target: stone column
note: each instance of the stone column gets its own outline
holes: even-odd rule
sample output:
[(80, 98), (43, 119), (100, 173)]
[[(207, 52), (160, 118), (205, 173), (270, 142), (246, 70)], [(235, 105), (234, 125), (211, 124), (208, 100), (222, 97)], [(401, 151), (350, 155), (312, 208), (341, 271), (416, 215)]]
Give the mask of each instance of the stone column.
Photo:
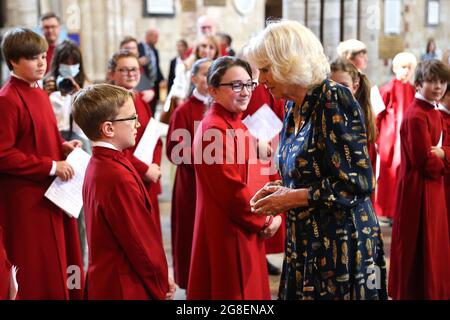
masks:
[(337, 57), (336, 49), (340, 41), (340, 15), (341, 11), (340, 0), (329, 0), (325, 2), (324, 10), (323, 41), (324, 50), (330, 61), (334, 61)]
[(283, 19), (295, 20), (303, 24), (305, 24), (305, 0), (299, 0), (295, 1), (287, 0), (283, 0), (282, 9), (283, 7), (283, 14), (282, 12)]
[(358, 7), (357, 2), (359, 0), (348, 0), (344, 1), (344, 22), (343, 39), (345, 40), (352, 39), (356, 39), (357, 37), (357, 33), (358, 15), (357, 11)]
[(20, 27), (18, 26), (33, 28), (31, 27), (36, 27), (39, 23), (39, 18), (37, 12), (38, 12), (39, 4), (39, 0), (31, 0), (15, 1), (9, 0), (6, 4), (6, 13), (5, 15), (6, 19), (5, 23), (5, 27)]
[(311, 29), (314, 34), (320, 39), (320, 22), (321, 24), (320, 17), (321, 5), (320, 0), (308, 0), (307, 10), (306, 25), (309, 29)]
[(366, 44), (369, 58), (368, 68), (365, 71), (371, 81), (374, 82), (379, 77), (378, 72), (378, 62), (379, 58), (378, 47), (378, 40), (380, 33), (380, 23), (381, 11), (380, 0), (361, 0), (360, 24), (361, 36), (360, 40)]

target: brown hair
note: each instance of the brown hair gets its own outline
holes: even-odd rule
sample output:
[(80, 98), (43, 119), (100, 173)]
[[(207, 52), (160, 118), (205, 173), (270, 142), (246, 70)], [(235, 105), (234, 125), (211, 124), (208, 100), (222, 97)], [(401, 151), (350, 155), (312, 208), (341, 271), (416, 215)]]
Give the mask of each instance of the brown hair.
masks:
[(43, 14), (40, 19), (41, 22), (48, 19), (53, 18), (55, 18), (58, 22), (59, 23), (61, 22), (60, 18), (53, 12), (50, 12)]
[(450, 68), (445, 64), (441, 61), (436, 59), (432, 59), (434, 60), (422, 61), (418, 64), (415, 75), (415, 86), (421, 86), (424, 81), (428, 81), (439, 80), (447, 82), (450, 82)]
[(352, 79), (353, 82), (359, 81), (359, 87), (355, 93), (355, 97), (362, 109), (364, 114), (367, 134), (369, 144), (370, 143), (374, 143), (376, 139), (378, 134), (375, 122), (375, 116), (371, 106), (370, 97), (370, 84), (368, 79), (366, 75), (361, 72), (349, 61), (345, 59), (338, 59), (330, 65), (331, 72), (337, 72), (339, 71), (348, 73)]
[(54, 77), (56, 79), (59, 75), (59, 65), (70, 59), (76, 64), (79, 63), (80, 65), (79, 73), (75, 77), (74, 79), (80, 87), (83, 87), (85, 82), (87, 78), (85, 73), (84, 68), (81, 50), (79, 48), (76, 43), (70, 40), (65, 40), (56, 47), (52, 60), (51, 65), (51, 69), (49, 75)]
[(124, 50), (117, 52), (112, 55), (108, 62), (108, 70), (111, 72), (115, 71), (115, 70), (117, 67), (118, 61), (123, 58), (129, 58), (127, 57), (135, 58), (138, 62), (138, 57), (133, 53), (127, 50)]
[(235, 57), (229, 56), (225, 56), (217, 59), (213, 61), (213, 62), (208, 70), (207, 77), (207, 82), (209, 86), (213, 87), (218, 88), (223, 77), (227, 70), (235, 66), (239, 66), (246, 70), (252, 80), (252, 71), (249, 63), (241, 59)]
[(47, 51), (48, 45), (45, 39), (36, 33), (29, 29), (25, 28), (15, 28), (8, 31), (5, 35), (2, 42), (2, 53), (5, 60), (10, 70), (13, 70), (13, 67), (10, 61), (18, 62), (20, 58), (31, 59), (35, 56), (43, 53)]
[(131, 36), (125, 36), (120, 43), (119, 49), (120, 48), (124, 45), (131, 42), (135, 42), (137, 45), (138, 43), (137, 39)]
[(115, 118), (119, 112), (119, 109), (127, 102), (129, 98), (133, 98), (132, 93), (127, 90), (120, 87), (108, 84), (100, 84), (96, 85), (92, 85), (80, 90), (74, 97), (72, 108), (73, 119), (83, 131), (90, 140), (95, 141), (99, 140), (101, 138), (100, 129), (101, 124), (104, 122)]

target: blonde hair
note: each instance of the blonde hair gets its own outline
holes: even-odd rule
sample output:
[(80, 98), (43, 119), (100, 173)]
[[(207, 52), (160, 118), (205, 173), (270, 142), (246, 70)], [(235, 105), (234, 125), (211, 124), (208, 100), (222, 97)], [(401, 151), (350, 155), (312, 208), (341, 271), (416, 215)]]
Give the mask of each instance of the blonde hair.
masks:
[(392, 65), (392, 66), (394, 73), (396, 69), (404, 64), (410, 65), (413, 70), (417, 65), (417, 60), (415, 56), (411, 53), (407, 52), (401, 52), (396, 55), (393, 60)]
[(255, 37), (251, 39), (245, 53), (249, 60), (259, 68), (270, 66), (275, 81), (286, 84), (296, 84), (308, 88), (314, 87), (326, 79), (330, 71), (329, 63), (325, 55), (323, 47), (315, 35), (307, 28), (298, 22), (286, 20), (272, 22), (259, 34)]
[(89, 86), (77, 92), (73, 99), (72, 106), (73, 119), (83, 131), (90, 140), (95, 141), (101, 138), (100, 127), (103, 122), (108, 121), (115, 118), (119, 112), (119, 110), (128, 100), (133, 97), (132, 93), (124, 88), (108, 84), (99, 84)]

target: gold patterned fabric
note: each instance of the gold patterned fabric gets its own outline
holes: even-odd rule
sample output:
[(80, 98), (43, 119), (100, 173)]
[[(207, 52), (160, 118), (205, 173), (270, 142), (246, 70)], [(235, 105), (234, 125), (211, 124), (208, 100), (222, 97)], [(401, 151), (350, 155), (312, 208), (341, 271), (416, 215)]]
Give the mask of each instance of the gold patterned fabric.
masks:
[(359, 105), (348, 89), (326, 79), (322, 84), (309, 91), (301, 107), (295, 107), (293, 102), (286, 102), (284, 125), (277, 157), (280, 174), (286, 187), (293, 188), (307, 188), (309, 192), (309, 206), (290, 210), (287, 214), (286, 224), (287, 228), (286, 250), (279, 293), (279, 299), (387, 299), (386, 284), (386, 272), (382, 237), (379, 226), (370, 198), (375, 183), (367, 148), (367, 139), (363, 113)]

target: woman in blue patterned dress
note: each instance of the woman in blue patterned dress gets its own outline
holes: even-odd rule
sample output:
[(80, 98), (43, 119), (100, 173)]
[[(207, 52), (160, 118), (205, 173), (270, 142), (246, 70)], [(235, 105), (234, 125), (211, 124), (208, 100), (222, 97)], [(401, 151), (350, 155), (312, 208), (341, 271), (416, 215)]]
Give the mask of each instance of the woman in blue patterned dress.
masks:
[(286, 99), (284, 127), (281, 133), (278, 154), (278, 164), (282, 182), (269, 184), (256, 193), (251, 202), (255, 214), (273, 215), (281, 212), (287, 212), (286, 226), (287, 234), (285, 254), (279, 292), (279, 299), (386, 299), (386, 272), (381, 231), (370, 199), (375, 183), (367, 148), (367, 136), (363, 113), (358, 103), (347, 88), (327, 79), (330, 68), (321, 44), (311, 31), (297, 22), (285, 21), (270, 23), (265, 30), (251, 41), (248, 51), (249, 57), (261, 70), (259, 81), (267, 86), (275, 97)]

